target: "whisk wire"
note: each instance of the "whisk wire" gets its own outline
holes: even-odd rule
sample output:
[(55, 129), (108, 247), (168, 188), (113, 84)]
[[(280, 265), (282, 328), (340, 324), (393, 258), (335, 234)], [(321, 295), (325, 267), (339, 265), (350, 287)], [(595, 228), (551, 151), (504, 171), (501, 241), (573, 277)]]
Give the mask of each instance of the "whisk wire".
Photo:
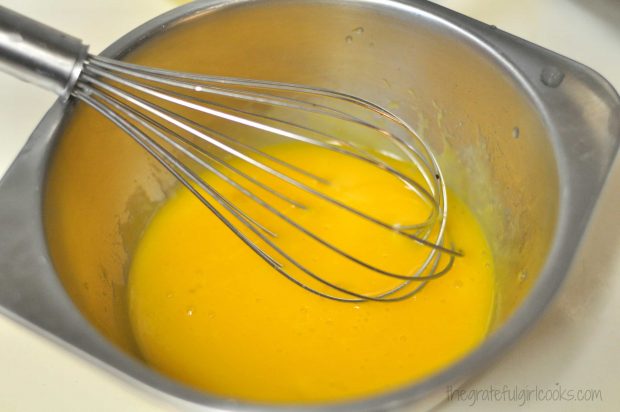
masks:
[[(120, 89), (85, 74), (84, 79), (151, 113), (159, 118), (172, 124), (187, 132), (268, 173), (311, 194), (345, 209), (352, 213), (387, 229), (392, 230), (421, 244), (428, 247), (441, 250), (448, 253), (457, 253), (452, 250), (428, 241), (423, 238), (399, 229), (391, 225), (326, 195), (291, 177), (260, 162), (206, 134), (178, 119), (176, 115)], [(132, 87), (167, 101), (208, 114), (219, 116), (220, 112), (226, 120), (238, 119), (243, 124), (254, 128), (258, 123), (259, 129), (269, 132), (279, 134), (275, 132), (276, 128), (233, 116), (191, 103), (183, 99), (179, 99), (153, 91), (148, 88), (139, 85), (131, 84)], [(298, 135), (282, 130), (282, 136), (293, 138)], [(113, 80), (119, 80), (114, 76), (109, 76)], [(387, 165), (385, 170), (391, 169)]]
[[(107, 102), (107, 103), (116, 105), (127, 111), (128, 115), (133, 119), (137, 121), (171, 145), (182, 152), (190, 158), (247, 196), (252, 200), (314, 240), (320, 243), (324, 246), (346, 258), (366, 268), (388, 276), (404, 280), (423, 280), (427, 278), (414, 275), (403, 275), (386, 271), (368, 263), (350, 254), (319, 237), (306, 228), (280, 212), (264, 200), (257, 196), (245, 187), (229, 178), (214, 167), (197, 156), (192, 152), (173, 140), (169, 136), (157, 129), (163, 129), (175, 138), (194, 145), (181, 136), (148, 118), (148, 117), (121, 103), (115, 102), (111, 99), (103, 94), (93, 90), (94, 94)], [(227, 208), (232, 208), (243, 217), (271, 236), (276, 237), (274, 233), (257, 222), (225, 199), (221, 200), (226, 203)], [(206, 155), (222, 164), (228, 165), (222, 160), (195, 146), (198, 149)]]
[[(194, 173), (188, 168), (176, 160), (174, 156), (112, 110), (86, 94), (82, 91), (77, 91), (76, 97), (88, 104), (113, 122), (130, 136), (154, 157), (219, 219), (256, 253), (275, 269), (295, 284), (319, 296), (344, 302), (359, 302), (367, 300), (386, 301), (395, 301), (405, 299), (410, 295), (393, 298), (382, 298), (394, 290), (378, 296), (371, 296), (357, 293), (341, 287), (322, 278), (310, 271), (259, 232), (234, 209), (229, 209), (229, 204), (217, 191), (206, 184)], [(259, 247), (244, 234), (210, 203), (189, 181), (186, 176), (190, 177), (193, 182), (210, 195), (242, 223), (281, 255), (304, 273), (327, 286), (338, 291), (357, 298), (358, 299), (350, 299), (339, 297), (324, 293), (307, 285), (288, 273), (280, 263)], [(422, 286), (418, 286), (415, 291), (420, 290)], [(399, 285), (398, 290), (405, 286)]]
[[(298, 285), (320, 296), (340, 301), (357, 302), (366, 300), (395, 301), (406, 299), (421, 290), (428, 281), (442, 276), (450, 270), (459, 252), (443, 244), (446, 214), (445, 188), (435, 160), (422, 142), (422, 149), (384, 129), (336, 109), (326, 110), (327, 106), (303, 102), (296, 99), (244, 91), (227, 92), (209, 87), (188, 84), (186, 80), (250, 87), (272, 87), (277, 90), (319, 94), (324, 92), (268, 82), (239, 81), (209, 76), (181, 74), (124, 63), (118, 64), (94, 56), (85, 67), (74, 95), (107, 117), (139, 143), (248, 246), (276, 270)], [(428, 217), (421, 223), (401, 225), (387, 223), (330, 196), (243, 152), (248, 151), (292, 170), (299, 168), (263, 151), (130, 92), (126, 88), (162, 101), (230, 121), (274, 135), (333, 151), (375, 166), (397, 178), (432, 206)], [(296, 207), (305, 208), (303, 204), (283, 194), (235, 167), (225, 160), (175, 131), (171, 126), (299, 189), (381, 227), (407, 237), (430, 250), (426, 258), (413, 273), (403, 274), (381, 268), (349, 253), (283, 213), (243, 184), (222, 172), (226, 169), (234, 175)], [(396, 286), (379, 293), (361, 293), (339, 285), (314, 272), (275, 243), (276, 233), (239, 208), (171, 152), (155, 141), (155, 137), (236, 190), (309, 238), (349, 261), (375, 273), (401, 280)], [(407, 149), (417, 160), (416, 164), (428, 189), (415, 180), (375, 157), (322, 131), (288, 120), (229, 106), (147, 83), (138, 83), (122, 75), (137, 77), (142, 80), (198, 92), (213, 93), (232, 98), (330, 116), (370, 129)], [(385, 118), (394, 120), (399, 126), (411, 130), (403, 121), (373, 105), (336, 93), (326, 92), (329, 96), (371, 109)], [(290, 272), (293, 268), (339, 294), (329, 293), (308, 284)], [(231, 217), (248, 229), (264, 246), (260, 246), (232, 222)], [(320, 184), (329, 185), (329, 181), (309, 173), (303, 173)], [(282, 125), (325, 139), (321, 140), (289, 130), (283, 130)], [(265, 246), (289, 263), (285, 265), (266, 250)], [(201, 190), (222, 207), (222, 212), (204, 196)], [(278, 128), (252, 119), (251, 117), (278, 124)], [(440, 268), (443, 252), (448, 255), (447, 262)], [(405, 290), (411, 282), (420, 283), (411, 290)], [(430, 239), (432, 231), (438, 231), (434, 241)], [(108, 82), (118, 83), (122, 89)]]

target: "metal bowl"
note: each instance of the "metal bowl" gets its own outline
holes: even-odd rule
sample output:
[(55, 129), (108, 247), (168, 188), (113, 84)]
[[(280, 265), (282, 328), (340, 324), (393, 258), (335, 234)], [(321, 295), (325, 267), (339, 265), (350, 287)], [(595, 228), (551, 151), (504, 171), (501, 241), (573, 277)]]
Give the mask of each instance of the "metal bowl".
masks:
[[(591, 69), (491, 27), (425, 1), (230, 1), (208, 0), (191, 3), (161, 16), (132, 31), (105, 51), (105, 55), (172, 69), (303, 83), (342, 90), (384, 105), (408, 120), (435, 149), (449, 185), (473, 207), (485, 230), (496, 262), (498, 301), (490, 335), (479, 347), (447, 368), (426, 379), (375, 397), (328, 405), (297, 406), (306, 409), (361, 410), (392, 409), (417, 402), (420, 407), (434, 405), (445, 396), (447, 385), (455, 385), (488, 365), (526, 330), (540, 315), (564, 279), (618, 147), (620, 132), (620, 100), (610, 85)], [(141, 362), (133, 343), (124, 305), (126, 269), (141, 230), (175, 182), (118, 130), (86, 108), (58, 101), (43, 119), (0, 184), (0, 305), (3, 312), (135, 383), (147, 386), (187, 408), (250, 410), (273, 409), (274, 405), (254, 405), (198, 392), (157, 373)]]

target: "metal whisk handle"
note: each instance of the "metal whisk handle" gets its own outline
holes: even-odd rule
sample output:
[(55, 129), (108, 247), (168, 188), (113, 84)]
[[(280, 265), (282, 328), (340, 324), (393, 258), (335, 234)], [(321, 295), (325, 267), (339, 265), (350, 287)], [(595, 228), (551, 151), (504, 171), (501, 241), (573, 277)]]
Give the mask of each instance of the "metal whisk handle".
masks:
[[(437, 161), (428, 146), (404, 120), (371, 102), (345, 93), (296, 84), (189, 73), (144, 66), (87, 54), (87, 47), (79, 40), (6, 9), (0, 6), (0, 69), (68, 98), (72, 96), (110, 120), (150, 154), (252, 250), (284, 277), (316, 295), (343, 302), (381, 301), (392, 302), (409, 298), (422, 289), (426, 283), (449, 272), (459, 253), (446, 245), (447, 200), (445, 184)], [(329, 193), (329, 179), (262, 150), (273, 141), (284, 144), (302, 144), (346, 162), (358, 162), (390, 175), (407, 195), (416, 197), (427, 206), (427, 213), (416, 222), (389, 221), (347, 199)], [(317, 230), (310, 222), (303, 224), (289, 214), (290, 208), (305, 209), (304, 203), (297, 200), (298, 196), (311, 198), (340, 213), (346, 213), (356, 221), (407, 239), (422, 251), (409, 268), (394, 269), (353, 253), (330, 236), (335, 230)], [(271, 227), (292, 229), (301, 240), (320, 247), (346, 264), (370, 274), (394, 279), (385, 290), (370, 292), (332, 281), (330, 270), (317, 266), (303, 254), (292, 254)], [(385, 162), (383, 151), (395, 153), (393, 158), (411, 162), (407, 172)], [(255, 213), (234, 204), (239, 195), (260, 210)], [(220, 122), (242, 129), (239, 135), (229, 134), (226, 125), (213, 127)], [(276, 223), (260, 223), (264, 212)], [(218, 188), (219, 183), (232, 191), (230, 197)], [(247, 132), (256, 133), (261, 138), (243, 139)], [(276, 203), (264, 199), (265, 194), (281, 199)], [(361, 132), (364, 138), (358, 142), (353, 136)], [(247, 166), (252, 172), (246, 173), (237, 163)], [(209, 172), (210, 180), (201, 178), (203, 172)]]
[(83, 62), (87, 55), (88, 46), (84, 45), (81, 40), (24, 16), (6, 8), (0, 6), (0, 70), (12, 75), (22, 80), (51, 91), (67, 99), (81, 71)]

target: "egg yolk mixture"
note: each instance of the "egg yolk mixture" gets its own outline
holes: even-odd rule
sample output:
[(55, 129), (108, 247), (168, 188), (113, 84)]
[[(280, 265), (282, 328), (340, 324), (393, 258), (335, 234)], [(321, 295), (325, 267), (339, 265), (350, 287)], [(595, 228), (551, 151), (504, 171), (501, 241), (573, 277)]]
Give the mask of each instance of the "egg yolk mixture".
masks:
[[(481, 342), (487, 333), (493, 309), (494, 281), (492, 256), (480, 226), (465, 204), (448, 191), (449, 215), (446, 235), (463, 254), (445, 276), (429, 282), (418, 294), (404, 301), (389, 303), (379, 302), (341, 303), (309, 293), (285, 278), (254, 253), (187, 190), (178, 190), (159, 210), (146, 230), (135, 253), (129, 273), (128, 302), (130, 319), (136, 341), (144, 360), (158, 370), (191, 386), (217, 395), (251, 401), (307, 403), (342, 400), (371, 395), (422, 379), (463, 356)], [(341, 162), (302, 146), (272, 149), (286, 159), (294, 159), (298, 164), (311, 166), (314, 173), (339, 183), (328, 189), (345, 197), (352, 187), (363, 185), (367, 199), (352, 199), (387, 218), (409, 213), (422, 213), (419, 199), (411, 201), (399, 182), (378, 169), (357, 161)], [(419, 244), (387, 230), (360, 230), (355, 216), (347, 212), (335, 216), (310, 195), (302, 198), (306, 210), (290, 208), (294, 217), (357, 255), (383, 258), (393, 270), (413, 270), (410, 259), (422, 248)], [(340, 267), (341, 260), (318, 244), (302, 243), (299, 232), (269, 213), (259, 212), (250, 200), (231, 187), (221, 186), (217, 189), (238, 206), (259, 214), (259, 221), (277, 233), (279, 242), (289, 248), (291, 255), (305, 257), (318, 273), (334, 273), (337, 282), (366, 277), (353, 266)], [(287, 184), (272, 178), (269, 185), (287, 194)], [(255, 176), (259, 173), (238, 161), (234, 166)], [(374, 276), (380, 279), (369, 288), (386, 287), (384, 276)], [(394, 190), (394, 184), (400, 184), (402, 190)], [(268, 199), (275, 204), (280, 200)]]

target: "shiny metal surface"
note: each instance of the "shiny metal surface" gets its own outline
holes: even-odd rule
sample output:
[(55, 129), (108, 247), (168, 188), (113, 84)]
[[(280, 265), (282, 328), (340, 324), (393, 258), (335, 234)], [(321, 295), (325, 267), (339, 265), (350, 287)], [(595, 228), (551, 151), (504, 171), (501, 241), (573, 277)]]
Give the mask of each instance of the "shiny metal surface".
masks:
[(24, 81), (35, 84), (51, 91), (66, 99), (73, 87), (81, 70), (82, 61), (86, 57), (87, 47), (80, 40), (0, 6), (0, 69), (11, 74)]
[[(508, 347), (539, 316), (564, 278), (618, 147), (620, 128), (616, 114), (620, 106), (617, 94), (600, 76), (583, 66), (487, 26), (426, 2), (329, 2), (311, 3), (292, 2), (199, 2), (180, 8), (138, 28), (106, 51), (107, 56), (129, 55), (130, 60), (188, 71), (192, 65), (210, 65), (214, 71), (241, 76), (250, 72), (265, 80), (273, 77), (348, 90), (362, 87), (364, 96), (395, 102), (398, 114), (411, 121), (436, 150), (448, 184), (475, 206), (495, 252), (500, 298), (493, 332), (479, 348), (459, 362), (424, 381), (381, 396), (331, 406), (337, 410), (370, 410), (398, 408), (416, 402), (419, 407), (429, 406), (445, 396), (445, 386), (473, 375)], [(99, 331), (131, 353), (131, 343), (124, 338), (122, 322), (101, 309), (114, 309), (113, 286), (122, 285), (123, 265), (122, 243), (130, 251), (132, 229), (114, 227), (115, 217), (127, 211), (138, 228), (140, 212), (131, 206), (131, 194), (141, 187), (154, 198), (152, 186), (165, 188), (168, 183), (132, 146), (118, 144), (109, 129), (99, 123), (106, 156), (92, 152), (79, 130), (94, 119), (77, 106), (73, 117), (63, 117), (64, 107), (59, 101), (49, 112), (0, 184), (0, 242), (0, 301), (3, 311), (136, 382), (141, 382), (189, 408), (256, 410), (269, 409), (264, 405), (250, 405), (200, 394), (162, 377), (110, 344)], [(226, 44), (214, 43), (208, 54), (180, 55), (170, 61), (158, 61), (147, 48), (168, 47), (183, 30), (210, 37), (192, 36), (186, 47), (204, 50), (204, 39), (232, 30), (242, 33)], [(100, 194), (87, 191), (93, 182), (115, 181), (114, 173), (96, 172), (103, 162), (111, 162), (124, 175), (134, 176), (138, 183), (118, 188), (105, 183)], [(251, 32), (265, 57), (251, 68), (241, 62), (248, 57), (246, 42)], [(76, 183), (84, 188), (80, 199), (69, 197), (63, 185)], [(274, 52), (268, 42), (295, 50), (296, 60)], [(542, 79), (543, 70), (564, 74), (560, 84)], [(370, 88), (375, 79), (385, 79), (385, 87)], [(62, 161), (74, 156), (85, 159), (79, 164)], [(80, 256), (68, 253), (79, 244)], [(352, 31), (363, 26), (363, 38)], [(85, 280), (91, 282), (89, 292), (82, 287)], [(76, 307), (92, 322), (87, 322)]]

